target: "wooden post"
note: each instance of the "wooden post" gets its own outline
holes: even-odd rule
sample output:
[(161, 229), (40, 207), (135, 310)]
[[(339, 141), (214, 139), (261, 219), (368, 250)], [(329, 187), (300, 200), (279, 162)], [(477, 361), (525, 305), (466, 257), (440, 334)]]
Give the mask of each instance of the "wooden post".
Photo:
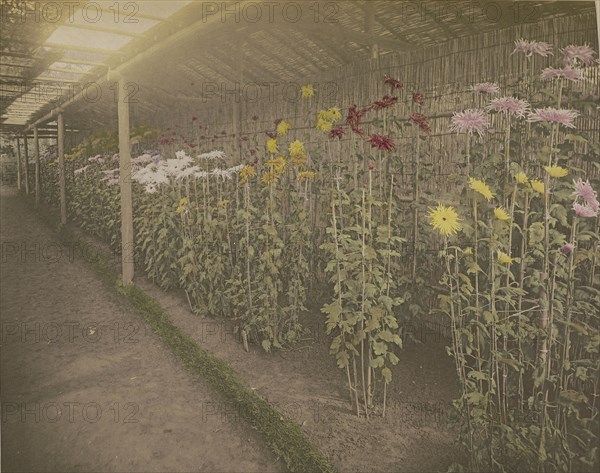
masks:
[(33, 130), (34, 132), (34, 145), (35, 167), (35, 208), (39, 208), (40, 196), (40, 172), (39, 139), (38, 128), (36, 125)]
[(64, 142), (65, 135), (64, 128), (64, 119), (62, 111), (57, 115), (57, 148), (59, 172), (60, 205), (61, 220), (61, 224), (64, 225), (67, 223), (66, 188), (64, 154), (65, 149)]
[(25, 178), (25, 190), (26, 194), (29, 194), (29, 168), (28, 147), (28, 142), (27, 135), (25, 134), (23, 139), (24, 145), (24, 150), (25, 172), (24, 171)]
[(20, 141), (19, 137), (16, 137), (16, 141), (17, 161), (17, 190), (20, 191), (21, 189), (21, 180), (22, 182), (21, 173), (21, 158)]
[(127, 97), (126, 83), (125, 79), (121, 76), (118, 83), (119, 88), (118, 99), (118, 128), (119, 138), (120, 178), (121, 216), (122, 252), (122, 281), (125, 286), (133, 281), (134, 269), (133, 212), (131, 174), (131, 153), (130, 134), (129, 111), (129, 103)]

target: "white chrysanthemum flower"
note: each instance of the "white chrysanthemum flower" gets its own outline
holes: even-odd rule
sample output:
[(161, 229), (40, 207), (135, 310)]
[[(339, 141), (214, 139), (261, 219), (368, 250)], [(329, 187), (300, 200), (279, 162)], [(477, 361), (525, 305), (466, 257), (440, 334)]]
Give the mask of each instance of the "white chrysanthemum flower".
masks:
[(75, 170), (74, 173), (76, 175), (78, 175), (84, 173), (88, 169), (89, 165), (87, 165), (83, 167)]
[(197, 159), (202, 160), (209, 160), (222, 159), (226, 157), (225, 153), (224, 152), (219, 150), (215, 150), (210, 152), (201, 154), (197, 156)]
[(192, 166), (182, 170), (175, 178), (176, 180), (180, 180), (189, 177), (193, 176), (196, 172), (200, 170), (200, 166)]
[(143, 165), (144, 164), (148, 164), (154, 161), (152, 156), (149, 154), (142, 154), (136, 158), (132, 159), (132, 163), (137, 164)]
[(194, 173), (194, 177), (201, 179), (207, 178), (210, 174), (208, 172), (204, 171), (198, 171)]

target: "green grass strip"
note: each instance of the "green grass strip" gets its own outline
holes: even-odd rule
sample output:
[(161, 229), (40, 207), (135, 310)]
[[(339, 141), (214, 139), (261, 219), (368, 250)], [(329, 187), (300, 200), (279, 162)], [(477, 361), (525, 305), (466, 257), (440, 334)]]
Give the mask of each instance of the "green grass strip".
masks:
[[(228, 363), (202, 349), (193, 338), (180, 330), (174, 325), (165, 309), (155, 300), (134, 284), (123, 286), (119, 275), (111, 268), (110, 258), (97, 252), (98, 256), (94, 261), (86, 261), (109, 288), (122, 296), (121, 298), (137, 311), (142, 318), (163, 341), (179, 358), (184, 366), (200, 376), (210, 386), (223, 396), (226, 401), (234, 405), (235, 411), (243, 413), (242, 418), (265, 437), (268, 445), (276, 456), (283, 458), (290, 471), (306, 473), (335, 473), (335, 469), (330, 465), (320, 450), (312, 444), (295, 421), (273, 408), (267, 401), (261, 398), (245, 385), (239, 376)], [(62, 242), (85, 244), (72, 230), (65, 226), (58, 226), (57, 236)], [(52, 210), (45, 208), (37, 214), (50, 226), (56, 230), (56, 215)]]

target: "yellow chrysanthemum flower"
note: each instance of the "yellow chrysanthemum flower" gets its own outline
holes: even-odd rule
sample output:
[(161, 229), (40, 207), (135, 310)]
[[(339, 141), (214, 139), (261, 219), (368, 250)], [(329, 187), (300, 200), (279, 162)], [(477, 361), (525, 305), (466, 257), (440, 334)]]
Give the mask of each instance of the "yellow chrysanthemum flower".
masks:
[(265, 165), (271, 168), (271, 170), (277, 174), (281, 174), (284, 170), (287, 163), (285, 158), (281, 156), (279, 156), (279, 157), (271, 159), (265, 162)]
[(545, 171), (551, 176), (549, 177), (558, 178), (564, 177), (568, 175), (568, 170), (560, 166), (554, 165), (550, 165), (552, 166), (544, 166)]
[(466, 255), (472, 255), (472, 247), (468, 247), (464, 249), (463, 254)]
[(429, 219), (430, 217), (432, 227), (440, 233), (444, 237), (455, 234), (457, 232), (461, 229), (457, 212), (453, 207), (441, 205), (439, 205), (435, 208), (429, 208)]
[(256, 176), (256, 170), (254, 166), (245, 166), (240, 172), (240, 179), (241, 183), (246, 183), (251, 178)]
[(266, 185), (274, 184), (277, 180), (277, 176), (275, 172), (271, 171), (270, 172), (266, 172), (262, 174), (261, 178), (261, 182)]
[(323, 132), (324, 133), (328, 133), (332, 130), (333, 126), (333, 123), (329, 121), (319, 118), (317, 121), (316, 128)]
[(311, 180), (315, 178), (317, 174), (316, 171), (310, 170), (306, 171), (303, 171), (299, 172), (297, 176), (298, 180), (302, 181), (305, 180)]
[(287, 133), (291, 128), (291, 124), (288, 122), (283, 120), (278, 123), (276, 130), (279, 136), (283, 136), (287, 134)]
[(544, 194), (545, 190), (545, 186), (543, 181), (539, 180), (535, 179), (537, 180), (531, 180), (530, 183), (533, 190), (540, 194)]
[(527, 176), (524, 172), (519, 172), (514, 176), (517, 183), (522, 184), (526, 184), (529, 182), (529, 178)]
[(328, 109), (319, 111), (318, 113), (317, 120), (316, 128), (320, 130), (324, 133), (329, 133), (332, 129), (335, 123), (340, 120), (342, 116), (340, 108), (335, 106)]
[(188, 202), (188, 198), (186, 197), (179, 199), (179, 205), (176, 210), (177, 213), (180, 214), (184, 213), (186, 211)]
[(497, 219), (502, 221), (506, 221), (510, 220), (510, 216), (506, 210), (504, 208), (500, 207), (496, 207), (495, 209), (494, 207), (494, 214)]
[(289, 147), (290, 157), (290, 161), (296, 166), (301, 166), (305, 164), (307, 160), (307, 154), (303, 144), (300, 140), (296, 140), (291, 143)]
[(278, 151), (278, 146), (277, 141), (275, 138), (271, 138), (266, 142), (267, 151), (272, 154), (276, 154)]
[(314, 96), (315, 89), (314, 88), (312, 84), (306, 84), (308, 85), (301, 86), (301, 93), (303, 98), (309, 98), (313, 96)]
[(486, 183), (480, 180), (473, 178), (469, 178), (469, 185), (470, 189), (475, 191), (482, 195), (485, 199), (489, 201), (493, 198), (494, 194)]
[(335, 106), (328, 109), (329, 116), (331, 117), (331, 121), (336, 122), (340, 120), (342, 116), (340, 108), (336, 106)]
[(217, 202), (217, 206), (220, 207), (226, 207), (230, 204), (230, 200), (220, 200), (218, 201)]
[(498, 251), (498, 255), (497, 258), (499, 263), (502, 264), (511, 264), (513, 260), (512, 257), (505, 253), (501, 251)]

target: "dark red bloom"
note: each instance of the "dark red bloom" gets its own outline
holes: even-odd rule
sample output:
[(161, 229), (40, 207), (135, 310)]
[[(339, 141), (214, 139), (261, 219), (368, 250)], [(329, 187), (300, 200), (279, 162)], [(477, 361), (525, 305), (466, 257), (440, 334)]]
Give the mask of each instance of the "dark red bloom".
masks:
[(369, 162), (368, 165), (368, 169), (370, 170), (374, 170), (375, 168), (375, 163), (371, 162)]
[(343, 135), (344, 135), (346, 130), (341, 126), (335, 126), (329, 133), (329, 137), (333, 139), (338, 138), (336, 139), (341, 139)]
[(368, 140), (372, 147), (380, 150), (391, 151), (395, 150), (395, 145), (389, 136), (385, 135), (377, 134), (372, 134)]
[(195, 144), (188, 144), (189, 147), (193, 149), (198, 146)]
[(244, 141), (248, 141), (248, 137), (246, 136), (244, 136), (240, 138), (242, 139), (240, 140)]
[(172, 133), (172, 136), (176, 136), (177, 134), (174, 130)]
[(384, 83), (390, 85), (392, 89), (399, 89), (403, 87), (403, 83), (399, 80), (393, 78), (386, 74), (385, 76), (384, 74)]
[(269, 138), (274, 139), (277, 137), (277, 133), (275, 132), (266, 132), (266, 134)]
[(283, 121), (283, 119), (279, 118), (275, 120), (274, 123), (276, 127), (280, 124), (279, 123)]
[(398, 102), (398, 97), (393, 96), (389, 96), (385, 95), (381, 100), (373, 102), (371, 106), (372, 109), (377, 110), (384, 109), (389, 107), (392, 106)]
[(417, 103), (419, 105), (423, 105), (424, 103), (424, 99), (423, 95), (417, 92), (413, 92), (412, 95), (413, 102)]
[(360, 127), (362, 117), (370, 110), (370, 107), (365, 108), (358, 110), (357, 106), (354, 103), (349, 109), (348, 114), (346, 118), (346, 124), (349, 125), (354, 132), (362, 135), (365, 132)]
[(203, 127), (204, 126), (200, 125), (199, 124), (198, 129), (203, 129)]
[(260, 118), (256, 115), (254, 115), (253, 117), (252, 115), (252, 120), (255, 121), (256, 121)]
[(193, 122), (197, 120), (197, 117), (195, 116), (193, 116), (192, 119)]
[(426, 116), (420, 113), (416, 112), (414, 112), (409, 116), (409, 120), (418, 125), (421, 130), (425, 132), (429, 132), (430, 130), (430, 125)]

